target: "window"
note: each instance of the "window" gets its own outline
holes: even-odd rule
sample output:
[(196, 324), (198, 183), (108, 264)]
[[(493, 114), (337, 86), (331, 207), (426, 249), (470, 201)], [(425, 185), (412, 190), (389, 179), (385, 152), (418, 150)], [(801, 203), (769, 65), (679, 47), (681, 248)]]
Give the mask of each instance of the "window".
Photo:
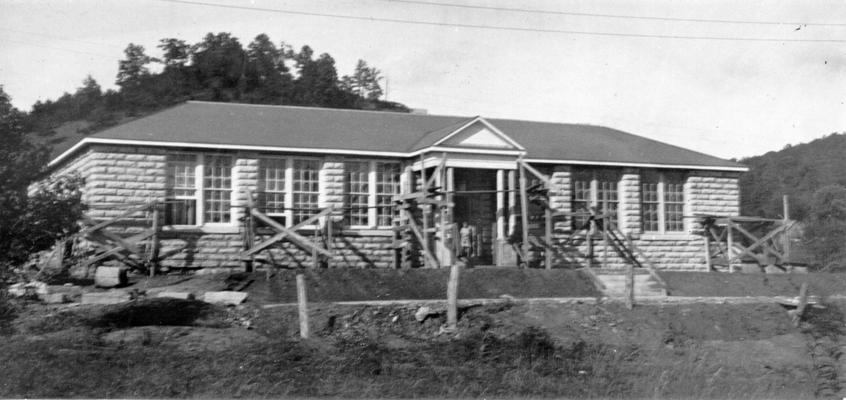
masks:
[(659, 233), (684, 231), (684, 184), (685, 178), (682, 173), (674, 172), (646, 172), (641, 175), (641, 212), (642, 228), (644, 232), (655, 232)]
[(165, 225), (184, 225), (223, 224), (231, 223), (232, 171), (232, 159), (227, 156), (195, 154), (173, 154), (168, 156), (167, 163), (167, 180), (165, 218)]
[[(595, 207), (598, 214), (610, 214), (610, 221), (616, 226), (618, 222), (619, 194), (619, 183), (621, 174), (618, 170), (608, 169), (583, 169), (573, 171), (572, 178), (572, 199), (571, 203), (573, 212), (586, 212)], [(575, 216), (573, 220), (573, 229), (583, 229), (588, 220), (588, 216)]]
[(287, 219), (286, 208), (286, 184), (287, 164), (285, 159), (279, 158), (264, 158), (259, 160), (259, 178), (257, 196), (257, 208), (284, 226)]
[(204, 217), (203, 219), (205, 223), (229, 223), (231, 220), (231, 211), (232, 175), (231, 158), (224, 156), (205, 156), (203, 192), (204, 204)]
[(167, 162), (167, 185), (165, 213), (165, 225), (196, 225), (196, 181), (195, 176), (197, 165), (197, 158), (195, 155), (180, 154), (169, 156)]
[(345, 163), (345, 178), (346, 210), (345, 214), (347, 226), (368, 226), (369, 204), (370, 187), (369, 189), (370, 162), (354, 161)]
[(376, 162), (376, 203), (377, 207), (376, 218), (376, 226), (391, 226), (395, 215), (395, 209), (393, 206), (393, 196), (399, 194), (400, 184), (400, 166), (398, 163)]
[(293, 164), (292, 212), (293, 224), (298, 224), (304, 221), (313, 215), (317, 213), (318, 208), (319, 188), (319, 177), (320, 161), (313, 159), (294, 159)]
[(346, 204), (345, 216), (347, 225), (351, 227), (386, 227), (391, 225), (394, 217), (393, 196), (399, 193), (399, 184), (400, 168), (399, 163), (370, 161), (347, 161), (345, 165), (345, 184)]

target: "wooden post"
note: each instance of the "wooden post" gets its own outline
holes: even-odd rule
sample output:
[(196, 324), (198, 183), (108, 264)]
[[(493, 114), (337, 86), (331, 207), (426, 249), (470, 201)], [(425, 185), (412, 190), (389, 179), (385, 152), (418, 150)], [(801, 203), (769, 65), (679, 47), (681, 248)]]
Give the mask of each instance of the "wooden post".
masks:
[(319, 269), (319, 259), (317, 250), (318, 242), (318, 235), (319, 227), (318, 229), (319, 221), (315, 221), (316, 226), (315, 227), (313, 234), (312, 260), (313, 269)]
[(508, 193), (507, 197), (508, 203), (508, 227), (506, 235), (510, 235), (514, 233), (516, 229), (516, 217), (517, 211), (516, 206), (517, 192), (517, 188), (514, 169), (507, 171), (507, 183)]
[[(784, 263), (790, 263), (790, 229), (785, 229), (783, 233), (783, 249)], [(789, 213), (789, 197), (785, 194), (783, 197), (783, 224), (786, 226), (789, 222), (790, 218)]]
[[(446, 200), (448, 204), (445, 210), (445, 214), (446, 218), (442, 218), (442, 224), (444, 224), (444, 234), (442, 239), (449, 252), (450, 264), (455, 264), (457, 261), (457, 251), (458, 247), (455, 244), (456, 240), (454, 225), (455, 227), (454, 208), (454, 193), (455, 189), (454, 178), (454, 167), (446, 168)], [(447, 241), (448, 237), (452, 237), (452, 241)], [(445, 153), (443, 157), (447, 157)]]
[(631, 264), (627, 264), (625, 284), (626, 282), (625, 290), (625, 294), (626, 308), (630, 310), (633, 309), (634, 303), (634, 266)]
[(704, 244), (705, 255), (705, 261), (707, 269), (708, 272), (712, 272), (713, 268), (712, 267), (711, 255), (710, 244), (710, 239), (709, 232), (705, 232), (707, 233), (704, 236), (705, 246)]
[(552, 249), (554, 248), (552, 240), (553, 240), (552, 233), (552, 210), (547, 206), (545, 210), (545, 239), (546, 243), (545, 256), (545, 269), (552, 269), (553, 258)]
[(735, 272), (734, 266), (732, 260), (733, 247), (732, 228), (732, 221), (728, 218), (726, 223), (727, 243), (727, 252), (726, 256), (729, 269), (730, 272)]
[(457, 299), (459, 276), (460, 268), (456, 262), (451, 266), (447, 290), (447, 326), (451, 329), (455, 329), (457, 324)]
[(520, 193), (521, 207), (522, 241), (522, 248), (525, 258), (523, 261), (528, 268), (529, 262), (528, 258), (530, 247), (529, 240), (528, 217), (528, 198), (526, 190), (527, 186), (527, 181), (525, 171), (525, 169), (520, 161), (518, 159)]
[(608, 252), (609, 240), (607, 226), (608, 222), (608, 218), (603, 218), (602, 221), (603, 248), (602, 261), (601, 268), (608, 268)]
[(148, 265), (150, 270), (149, 273), (151, 277), (155, 275), (155, 271), (158, 266), (159, 250), (159, 239), (161, 228), (159, 221), (159, 208), (158, 203), (153, 203), (152, 224), (153, 234), (150, 240), (150, 257)]
[(805, 282), (801, 285), (799, 294), (797, 308), (794, 315), (793, 321), (794, 325), (798, 327), (805, 309), (807, 305), (807, 282)]
[(586, 231), (587, 251), (588, 249), (587, 260), (587, 266), (589, 269), (593, 267), (594, 250), (593, 245), (593, 236), (594, 226), (595, 222), (591, 214), (589, 221), (588, 227)]
[[(421, 204), (422, 226), (422, 241), (421, 246), (426, 253), (429, 253), (429, 235), (428, 222), (430, 207), (428, 204)], [(422, 191), (424, 195), (428, 194), (428, 183), (426, 174), (425, 161), (422, 153), (420, 157), (421, 165), (421, 177)], [(428, 260), (424, 258), (425, 267), (431, 268), (435, 266), (429, 264)]]
[(307, 305), (307, 293), (306, 289), (305, 278), (303, 274), (297, 274), (296, 277), (299, 321), (300, 329), (300, 338), (308, 339), (310, 335), (309, 324), (309, 319)]
[[(326, 218), (326, 247), (328, 252), (332, 253), (333, 245), (333, 229), (334, 221), (333, 214), (335, 213), (330, 213)], [(333, 257), (327, 257), (327, 268), (332, 268)]]

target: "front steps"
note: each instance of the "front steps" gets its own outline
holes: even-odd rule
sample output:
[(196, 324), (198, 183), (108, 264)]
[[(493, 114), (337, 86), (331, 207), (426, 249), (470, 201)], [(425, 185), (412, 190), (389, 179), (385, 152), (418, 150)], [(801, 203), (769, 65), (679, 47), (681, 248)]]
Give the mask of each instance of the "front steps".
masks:
[[(666, 289), (649, 274), (639, 273), (634, 274), (634, 294), (636, 298), (646, 298), (665, 297), (668, 295)], [(625, 298), (625, 293), (626, 277), (625, 273), (599, 273), (595, 276), (606, 287), (602, 290), (605, 296), (613, 298)]]

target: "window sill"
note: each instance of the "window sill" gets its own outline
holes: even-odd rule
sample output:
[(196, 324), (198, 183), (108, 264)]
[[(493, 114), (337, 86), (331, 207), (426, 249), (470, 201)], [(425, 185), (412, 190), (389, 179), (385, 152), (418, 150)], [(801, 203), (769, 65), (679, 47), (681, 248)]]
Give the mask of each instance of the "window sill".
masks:
[(687, 240), (691, 240), (695, 238), (695, 235), (688, 234), (679, 232), (677, 233), (667, 233), (649, 232), (645, 232), (640, 235), (639, 240), (646, 241), (659, 241), (680, 240), (678, 241)]
[(201, 233), (205, 234), (224, 233), (239, 233), (239, 229), (238, 226), (232, 225), (204, 225), (200, 226), (190, 225), (171, 225), (167, 226), (162, 226), (162, 232), (189, 233)]
[(347, 236), (393, 236), (394, 234), (393, 230), (390, 228), (373, 229), (371, 228), (360, 229), (356, 228), (348, 228), (341, 230), (340, 235)]

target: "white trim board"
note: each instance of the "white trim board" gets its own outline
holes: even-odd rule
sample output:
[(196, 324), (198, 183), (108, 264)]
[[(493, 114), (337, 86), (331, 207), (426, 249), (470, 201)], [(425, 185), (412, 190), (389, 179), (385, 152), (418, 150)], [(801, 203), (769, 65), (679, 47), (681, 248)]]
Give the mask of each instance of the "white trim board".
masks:
[[(302, 148), (275, 146), (240, 145), (224, 144), (177, 142), (169, 142), (142, 140), (96, 138), (87, 137), (83, 139), (48, 163), (48, 167), (53, 167), (87, 144), (120, 145), (142, 146), (174, 148), (218, 149), (271, 152), (326, 154), (405, 158), (416, 157), (422, 154), (433, 152), (445, 152), (519, 156), (525, 156), (525, 150), (512, 150), (478, 149), (447, 147), (434, 145), (430, 147), (410, 152), (395, 152), (337, 149)], [(743, 172), (749, 171), (748, 167), (728, 167), (675, 164), (663, 164), (599, 161), (592, 161), (557, 159), (540, 159), (524, 158), (524, 161), (534, 163), (609, 166), (666, 169), (678, 169), (720, 171)]]

